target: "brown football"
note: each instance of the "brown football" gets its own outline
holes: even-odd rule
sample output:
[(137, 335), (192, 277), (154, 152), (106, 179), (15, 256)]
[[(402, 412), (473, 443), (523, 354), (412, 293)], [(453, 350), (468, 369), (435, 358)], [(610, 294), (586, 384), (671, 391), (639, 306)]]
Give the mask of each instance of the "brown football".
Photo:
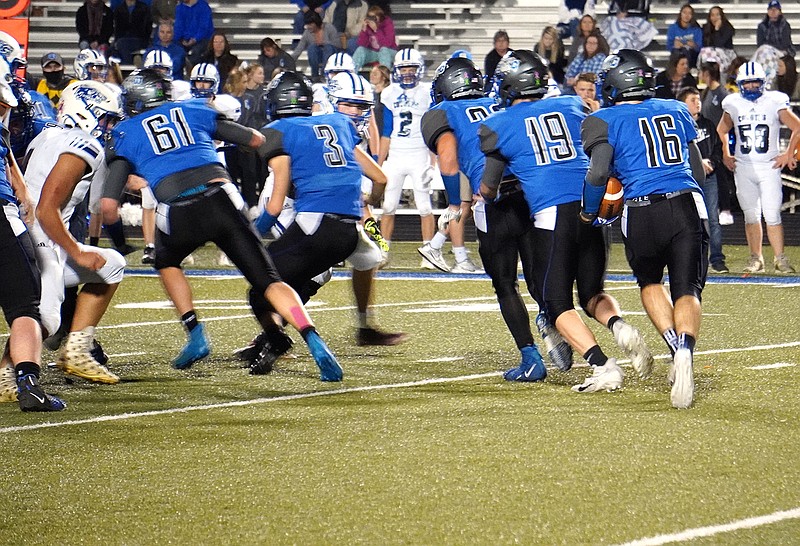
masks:
[(617, 217), (622, 213), (623, 205), (623, 187), (619, 179), (613, 176), (608, 179), (605, 193), (600, 205), (598, 212), (598, 217), (606, 219), (611, 219)]

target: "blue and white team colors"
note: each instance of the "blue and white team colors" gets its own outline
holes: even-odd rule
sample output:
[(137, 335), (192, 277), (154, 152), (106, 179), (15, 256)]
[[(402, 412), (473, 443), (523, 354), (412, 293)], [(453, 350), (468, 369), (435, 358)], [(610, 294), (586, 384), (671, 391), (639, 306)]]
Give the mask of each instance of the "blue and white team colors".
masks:
[(729, 114), (733, 123), (736, 143), (734, 154), (735, 159), (744, 163), (751, 163), (772, 168), (772, 164), (776, 155), (780, 153), (779, 137), (781, 125), (780, 116), (781, 111), (790, 107), (789, 98), (786, 94), (778, 91), (765, 91), (755, 101), (747, 100), (739, 94), (730, 94), (723, 99), (722, 106), (723, 110)]
[(164, 178), (177, 172), (213, 164), (223, 166), (217, 155), (212, 137), (216, 130), (218, 112), (207, 104), (206, 99), (196, 99), (177, 103), (167, 103), (122, 122), (114, 128), (112, 150), (119, 156), (126, 158), (134, 167), (134, 172), (146, 180), (154, 192)]

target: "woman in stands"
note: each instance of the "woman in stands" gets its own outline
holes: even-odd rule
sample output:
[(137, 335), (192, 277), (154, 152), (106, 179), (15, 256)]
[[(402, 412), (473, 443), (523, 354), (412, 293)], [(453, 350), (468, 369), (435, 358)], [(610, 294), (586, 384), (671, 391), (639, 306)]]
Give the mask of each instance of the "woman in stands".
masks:
[(569, 59), (574, 60), (578, 54), (582, 52), (585, 39), (592, 34), (599, 31), (595, 18), (590, 15), (584, 15), (581, 19), (572, 38), (572, 42), (569, 49), (568, 54)]
[(376, 62), (391, 69), (398, 49), (393, 21), (380, 6), (373, 5), (368, 12), (357, 41), (358, 46), (353, 55), (353, 59), (357, 73), (366, 64)]
[(220, 75), (220, 87), (223, 87), (229, 74), (235, 67), (239, 65), (239, 60), (237, 56), (232, 54), (230, 50), (230, 45), (225, 33), (216, 30), (213, 34), (206, 52), (201, 58), (200, 62), (212, 64), (216, 67)]
[(736, 31), (720, 6), (714, 6), (708, 11), (707, 20), (702, 29), (703, 37), (703, 46), (720, 48), (729, 50), (733, 50), (733, 37)]
[(697, 80), (689, 73), (690, 67), (687, 53), (680, 49), (672, 51), (666, 69), (658, 74), (655, 81), (656, 85), (656, 98), (675, 99), (679, 90), (684, 87), (697, 87)]
[(553, 78), (560, 85), (564, 83), (564, 73), (567, 63), (562, 42), (555, 27), (551, 26), (547, 26), (543, 31), (540, 39), (533, 51), (549, 62), (548, 67)]
[(685, 52), (688, 57), (690, 66), (695, 66), (699, 52), (703, 44), (703, 32), (695, 17), (695, 13), (693, 7), (689, 4), (684, 4), (681, 9), (675, 21), (668, 27), (667, 36), (667, 49), (671, 51), (680, 50)]
[(583, 51), (576, 56), (570, 63), (565, 74), (566, 79), (565, 88), (572, 88), (576, 82), (579, 74), (584, 73), (592, 73), (597, 74), (601, 72), (603, 62), (608, 54), (608, 46), (605, 40), (598, 31), (585, 38)]

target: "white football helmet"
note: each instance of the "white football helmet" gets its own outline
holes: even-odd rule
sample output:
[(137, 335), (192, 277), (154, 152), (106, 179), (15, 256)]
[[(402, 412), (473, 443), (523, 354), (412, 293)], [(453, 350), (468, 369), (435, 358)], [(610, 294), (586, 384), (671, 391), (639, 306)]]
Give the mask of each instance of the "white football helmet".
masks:
[(74, 61), (73, 66), (76, 77), (80, 80), (92, 80), (104, 82), (107, 76), (108, 70), (108, 63), (104, 56), (100, 53), (92, 49), (88, 48), (79, 52)]
[(113, 122), (121, 118), (123, 114), (119, 97), (114, 91), (103, 83), (91, 80), (73, 82), (63, 91), (58, 106), (58, 123), (66, 127), (77, 127), (99, 139), (103, 137)]
[(347, 72), (338, 73), (333, 79), (329, 89), (329, 98), (334, 107), (338, 110), (340, 105), (350, 105), (358, 107), (359, 113), (344, 113), (355, 122), (359, 130), (365, 129), (371, 114), (371, 109), (374, 103), (374, 97), (372, 88), (368, 81), (358, 74)]
[[(741, 96), (747, 100), (754, 101), (762, 95), (765, 87), (766, 75), (765, 71), (761, 64), (751, 61), (741, 65), (737, 73), (736, 81), (740, 91)], [(749, 82), (760, 82), (758, 89), (745, 89), (744, 84)]]
[[(424, 62), (422, 56), (416, 49), (410, 48), (404, 48), (397, 52), (395, 56), (392, 77), (393, 81), (405, 89), (415, 88), (423, 76), (424, 70)], [(414, 67), (417, 69), (412, 73), (401, 74), (400, 69), (405, 67)]]
[(328, 85), (330, 86), (333, 79), (339, 72), (348, 72), (355, 73), (355, 67), (353, 59), (349, 54), (343, 52), (339, 52), (330, 56), (327, 61), (325, 66), (324, 71)]
[(0, 31), (0, 52), (6, 59), (11, 66), (12, 72), (18, 68), (28, 65), (21, 46), (16, 39), (6, 32)]
[[(220, 78), (218, 70), (213, 64), (207, 63), (200, 63), (195, 65), (191, 72), (190, 79), (192, 95), (197, 98), (202, 97), (209, 97), (218, 93)], [(209, 88), (198, 88), (196, 84), (199, 82), (204, 82), (212, 84)]]
[(14, 81), (14, 76), (11, 71), (11, 67), (7, 61), (4, 58), (0, 57), (0, 103), (9, 107), (12, 108), (16, 107), (19, 103), (18, 99), (11, 86)]
[(160, 72), (167, 78), (172, 79), (173, 62), (167, 51), (155, 49), (147, 53), (143, 62), (143, 68), (150, 68)]

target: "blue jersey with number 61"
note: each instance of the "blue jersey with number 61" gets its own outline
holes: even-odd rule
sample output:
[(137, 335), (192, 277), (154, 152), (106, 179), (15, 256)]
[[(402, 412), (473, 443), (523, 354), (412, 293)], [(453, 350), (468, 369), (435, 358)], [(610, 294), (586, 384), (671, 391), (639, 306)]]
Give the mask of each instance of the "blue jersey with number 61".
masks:
[(582, 135), (585, 148), (590, 153), (595, 145), (606, 142), (614, 148), (613, 167), (623, 185), (625, 198), (629, 199), (654, 194), (662, 194), (690, 188), (701, 190), (693, 177), (689, 160), (688, 143), (697, 138), (695, 125), (686, 105), (680, 101), (661, 99), (649, 99), (638, 104), (625, 103), (602, 109), (591, 114), (583, 124)]
[(354, 156), (354, 149), (359, 139), (354, 123), (343, 114), (333, 113), (326, 115), (284, 118), (272, 122), (262, 130), (267, 140), (263, 149), (267, 159), (282, 155), (289, 155), (291, 162), (291, 180), (295, 188), (295, 209), (299, 212), (334, 213), (361, 218), (361, 168)]
[(167, 103), (119, 123), (112, 132), (112, 144), (115, 154), (125, 158), (133, 167), (133, 172), (147, 180), (151, 188), (155, 189), (164, 178), (175, 173), (207, 165), (216, 164), (222, 165), (217, 154), (212, 136), (215, 132), (219, 113), (208, 105), (206, 99), (198, 99), (181, 102)]

